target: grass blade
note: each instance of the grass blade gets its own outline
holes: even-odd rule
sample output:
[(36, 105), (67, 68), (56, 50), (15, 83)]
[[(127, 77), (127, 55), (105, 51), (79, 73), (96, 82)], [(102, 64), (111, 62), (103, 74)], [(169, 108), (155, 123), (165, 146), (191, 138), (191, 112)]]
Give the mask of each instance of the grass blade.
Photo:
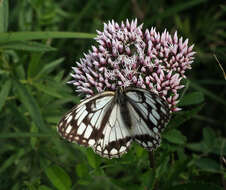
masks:
[(32, 119), (36, 125), (38, 127), (42, 130), (45, 130), (45, 126), (44, 123), (39, 106), (38, 105), (38, 104), (34, 98), (29, 92), (25, 86), (20, 83), (16, 81), (14, 81), (14, 84), (18, 93), (21, 103), (23, 104), (28, 111)]
[(97, 36), (94, 34), (85, 33), (67, 32), (12, 32), (8, 33), (0, 33), (0, 43), (12, 42), (19, 41), (37, 40), (53, 38), (71, 38), (88, 39), (92, 39)]
[(8, 0), (4, 0), (0, 1), (0, 32), (6, 32), (8, 27)]
[(11, 87), (11, 81), (9, 80), (7, 81), (6, 81), (4, 85), (2, 87), (0, 94), (0, 111), (1, 111), (4, 105), (10, 91)]

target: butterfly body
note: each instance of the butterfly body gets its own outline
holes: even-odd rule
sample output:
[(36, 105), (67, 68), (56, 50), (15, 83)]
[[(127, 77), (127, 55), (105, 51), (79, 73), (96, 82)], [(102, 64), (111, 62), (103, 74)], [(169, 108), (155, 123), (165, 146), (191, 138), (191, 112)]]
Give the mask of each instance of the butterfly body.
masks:
[(132, 142), (135, 141), (146, 149), (150, 151), (158, 147), (160, 143), (160, 133), (168, 122), (170, 117), (170, 111), (167, 102), (154, 93), (144, 89), (128, 87), (126, 88), (119, 88), (115, 91), (106, 91), (86, 99), (65, 115), (59, 123), (58, 130), (61, 136), (71, 142), (76, 142), (81, 145), (92, 147), (95, 152), (101, 156), (109, 158), (118, 157), (127, 152)]

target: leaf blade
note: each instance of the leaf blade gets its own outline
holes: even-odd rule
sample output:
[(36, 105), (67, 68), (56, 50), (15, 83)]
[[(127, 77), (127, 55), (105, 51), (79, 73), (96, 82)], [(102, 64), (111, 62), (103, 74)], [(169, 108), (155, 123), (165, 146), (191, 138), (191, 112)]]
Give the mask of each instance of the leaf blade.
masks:
[(52, 165), (54, 166), (51, 166), (45, 169), (45, 172), (47, 176), (51, 182), (57, 189), (62, 190), (68, 190), (70, 189), (72, 184), (71, 181), (71, 180), (68, 174), (60, 167), (56, 165)]
[(4, 83), (0, 93), (0, 111), (1, 111), (5, 103), (10, 91), (11, 87), (11, 80), (9, 80)]
[(25, 107), (28, 111), (32, 119), (36, 125), (38, 127), (42, 130), (46, 131), (44, 121), (42, 117), (41, 111), (38, 105), (38, 104), (34, 98), (29, 92), (26, 88), (25, 86), (18, 82), (19, 81), (14, 80), (14, 84), (16, 88), (21, 102)]

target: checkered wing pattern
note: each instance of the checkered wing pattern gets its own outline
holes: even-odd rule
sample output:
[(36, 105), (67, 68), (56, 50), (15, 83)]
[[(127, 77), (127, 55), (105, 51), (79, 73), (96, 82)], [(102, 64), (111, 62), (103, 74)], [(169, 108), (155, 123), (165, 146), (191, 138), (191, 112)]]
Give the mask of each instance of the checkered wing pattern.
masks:
[(122, 117), (120, 113), (120, 106), (114, 103), (114, 92), (104, 92), (92, 97), (87, 99), (74, 108), (63, 117), (58, 126), (58, 131), (62, 137), (66, 139), (71, 142), (76, 142), (81, 145), (92, 147), (95, 152), (101, 156), (109, 158), (120, 157), (122, 154), (127, 152), (131, 142), (131, 137), (129, 132), (123, 121)]
[(63, 117), (58, 126), (58, 131), (62, 137), (71, 142), (76, 142), (81, 145), (92, 147), (96, 153), (104, 157), (110, 158), (119, 157), (128, 151), (132, 141), (135, 141), (146, 149), (150, 151), (158, 147), (160, 143), (160, 134), (168, 122), (169, 121), (170, 111), (168, 105), (165, 100), (164, 100), (157, 95), (147, 90), (138, 88), (128, 88), (114, 92), (110, 91), (103, 92), (82, 101), (79, 105), (75, 107)]
[(167, 124), (170, 118), (170, 111), (169, 107), (167, 103), (164, 99), (159, 97), (158, 95), (144, 89), (138, 88), (130, 88), (126, 90), (126, 98), (128, 101), (128, 109), (131, 116), (132, 123), (131, 134), (134, 140), (146, 149), (150, 151), (157, 148), (160, 144), (161, 140), (160, 136), (162, 132)]

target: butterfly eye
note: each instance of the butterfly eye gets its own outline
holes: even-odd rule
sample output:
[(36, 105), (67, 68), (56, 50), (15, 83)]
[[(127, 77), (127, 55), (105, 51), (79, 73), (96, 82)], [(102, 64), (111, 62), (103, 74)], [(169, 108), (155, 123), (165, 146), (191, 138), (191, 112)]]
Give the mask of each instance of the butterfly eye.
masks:
[[(156, 148), (160, 145), (160, 134), (169, 120), (170, 114), (168, 104), (162, 99), (153, 93), (144, 89), (136, 88), (127, 88), (123, 90), (118, 90), (115, 92), (108, 91), (100, 93), (83, 101), (77, 106), (75, 107), (63, 117), (58, 126), (58, 131), (62, 137), (71, 142), (77, 142), (78, 144), (93, 148), (96, 153), (104, 157), (110, 158), (119, 157), (128, 151), (132, 141), (135, 141), (146, 149), (150, 151)], [(118, 99), (124, 100), (119, 102)]]

